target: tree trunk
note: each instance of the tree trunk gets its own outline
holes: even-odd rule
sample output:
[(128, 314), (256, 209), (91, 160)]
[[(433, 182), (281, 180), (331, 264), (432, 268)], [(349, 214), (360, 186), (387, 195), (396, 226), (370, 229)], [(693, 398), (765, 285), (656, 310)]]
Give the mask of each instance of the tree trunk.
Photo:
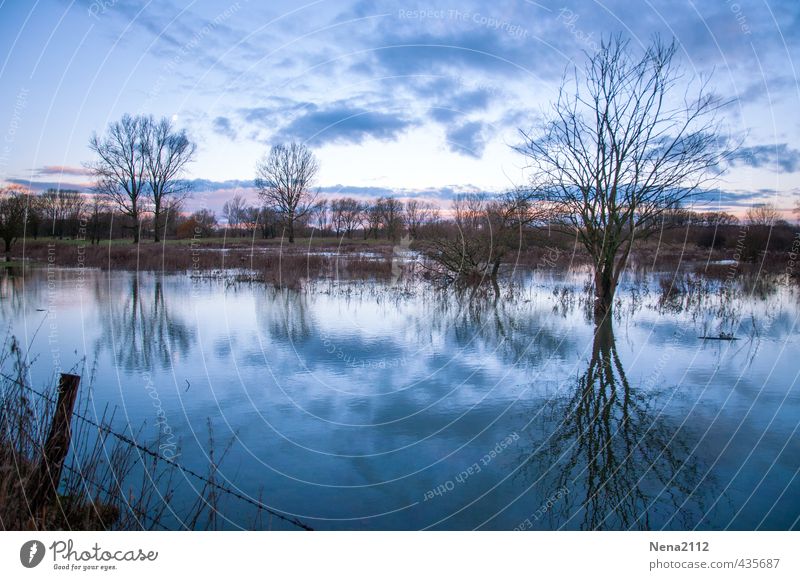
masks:
[(493, 284), (497, 286), (497, 280), (499, 271), (501, 264), (501, 257), (497, 257), (493, 263), (492, 269), (490, 273), (490, 279)]
[(500, 287), (498, 281), (498, 275), (501, 264), (502, 258), (499, 256), (495, 258), (493, 264), (492, 269), (490, 273), (490, 280), (492, 284), (495, 294), (495, 301), (499, 300), (501, 292), (500, 291)]
[(596, 323), (593, 344), (593, 358), (604, 362), (609, 365), (611, 364), (611, 352), (615, 347), (615, 343), (613, 331), (613, 323), (610, 318)]
[(597, 265), (595, 271), (595, 296), (594, 315), (596, 323), (601, 323), (611, 314), (615, 290), (613, 266), (613, 260), (611, 263), (607, 263)]
[[(615, 294), (621, 274), (625, 270), (633, 242), (628, 241), (624, 248), (607, 248), (605, 257), (595, 267), (595, 321), (600, 322), (611, 314)], [(617, 254), (621, 254), (618, 259)]]
[(156, 206), (154, 209), (154, 242), (156, 243), (160, 242), (159, 220), (161, 211), (160, 212), (160, 207)]
[(133, 244), (137, 244), (139, 243), (140, 233), (140, 227), (138, 218), (134, 218), (133, 233)]

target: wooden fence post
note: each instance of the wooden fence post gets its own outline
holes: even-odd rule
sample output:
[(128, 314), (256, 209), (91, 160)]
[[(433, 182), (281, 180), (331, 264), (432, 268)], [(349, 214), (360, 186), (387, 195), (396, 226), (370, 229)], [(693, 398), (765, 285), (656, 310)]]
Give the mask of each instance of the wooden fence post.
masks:
[(30, 504), (32, 513), (36, 514), (51, 503), (56, 495), (60, 480), (64, 461), (69, 450), (71, 437), (71, 422), (74, 405), (76, 401), (81, 376), (61, 373), (58, 388), (58, 396), (55, 410), (48, 437), (44, 446), (41, 460), (34, 473), (32, 479)]

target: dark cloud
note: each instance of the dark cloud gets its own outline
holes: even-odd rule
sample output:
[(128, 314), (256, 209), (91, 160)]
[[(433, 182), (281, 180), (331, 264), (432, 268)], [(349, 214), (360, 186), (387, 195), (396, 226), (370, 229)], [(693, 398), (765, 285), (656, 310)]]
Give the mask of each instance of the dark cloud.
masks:
[(236, 139), (237, 135), (237, 131), (234, 128), (232, 122), (228, 117), (218, 116), (212, 121), (212, 127), (215, 132), (219, 134), (227, 137), (232, 140)]
[(273, 141), (295, 139), (317, 145), (332, 143), (359, 144), (367, 137), (385, 141), (394, 140), (404, 131), (415, 124), (411, 121), (392, 113), (369, 110), (358, 107), (351, 107), (338, 102), (328, 107), (310, 107), (309, 111), (297, 117), (278, 132)]
[(437, 122), (448, 124), (459, 118), (470, 113), (485, 111), (487, 108), (494, 93), (487, 88), (479, 88), (477, 89), (457, 92), (440, 98), (436, 105), (430, 109), (430, 117)]
[(471, 121), (447, 130), (447, 144), (451, 151), (461, 154), (476, 158), (481, 158), (486, 144), (486, 124), (479, 121)]
[(429, 114), (431, 119), (442, 124), (450, 124), (461, 116), (461, 113), (450, 108), (437, 106), (431, 108)]
[(794, 172), (800, 170), (800, 150), (790, 148), (787, 143), (782, 143), (771, 145), (759, 145), (739, 148), (730, 161), (735, 165), (741, 165), (755, 168), (776, 169), (782, 172)]
[(379, 43), (372, 53), (376, 65), (384, 74), (405, 75), (439, 73), (456, 70), (465, 71), (478, 71), (495, 75), (507, 76), (525, 74), (536, 52), (534, 43), (510, 39), (489, 29), (479, 27), (448, 31), (441, 34), (429, 33), (416, 28), (412, 34), (394, 34), (390, 31)]
[(206, 191), (229, 190), (236, 190), (250, 188), (254, 186), (254, 182), (253, 179), (245, 179), (233, 180), (217, 181), (206, 179), (194, 179), (185, 181), (190, 187), (190, 191)]
[(756, 191), (732, 191), (717, 189), (713, 189), (698, 193), (694, 200), (701, 206), (694, 208), (699, 211), (710, 210), (733, 211), (737, 209), (750, 207), (754, 204), (763, 203), (770, 203), (775, 201), (775, 190), (764, 189)]
[(736, 102), (740, 104), (748, 104), (763, 101), (769, 104), (774, 104), (778, 99), (782, 99), (791, 94), (792, 89), (797, 90), (798, 84), (798, 80), (790, 76), (778, 76), (771, 78), (763, 78), (757, 81), (746, 84), (739, 92), (736, 98)]

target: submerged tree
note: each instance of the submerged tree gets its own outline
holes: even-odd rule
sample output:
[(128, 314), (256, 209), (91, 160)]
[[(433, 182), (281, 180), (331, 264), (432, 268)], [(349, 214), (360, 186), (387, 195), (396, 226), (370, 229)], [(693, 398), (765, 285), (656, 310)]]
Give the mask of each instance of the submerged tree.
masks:
[(683, 75), (674, 63), (677, 43), (665, 44), (656, 39), (638, 60), (631, 55), (629, 41), (616, 36), (603, 41), (598, 52), (588, 60), (581, 83), (576, 76), (574, 83), (563, 82), (551, 116), (535, 134), (522, 133), (525, 141), (518, 149), (529, 161), (533, 186), (539, 198), (554, 211), (556, 225), (576, 236), (591, 257), (594, 266), (595, 316), (601, 318), (610, 313), (616, 288), (635, 239), (643, 239), (658, 230), (664, 213), (681, 205), (699, 192), (728, 153), (719, 147), (721, 140), (716, 114), (722, 105), (721, 101), (707, 90), (707, 82), (699, 82), (697, 87), (679, 86)]
[(264, 204), (278, 213), (289, 236), (289, 243), (294, 243), (295, 225), (312, 210), (318, 194), (312, 188), (319, 169), (318, 161), (311, 150), (304, 144), (293, 142), (287, 145), (274, 145), (267, 156), (257, 164), (255, 185)]
[(499, 295), (498, 276), (502, 263), (510, 255), (523, 249), (528, 242), (527, 229), (535, 223), (544, 221), (548, 214), (546, 207), (536, 204), (532, 191), (522, 188), (516, 188), (494, 197), (478, 194), (462, 195), (453, 202), (454, 228), (447, 224), (440, 224), (435, 232), (421, 241), (419, 245), (436, 266), (436, 270), (449, 282), (464, 282), (475, 285), (488, 280), (495, 287), (495, 293)]

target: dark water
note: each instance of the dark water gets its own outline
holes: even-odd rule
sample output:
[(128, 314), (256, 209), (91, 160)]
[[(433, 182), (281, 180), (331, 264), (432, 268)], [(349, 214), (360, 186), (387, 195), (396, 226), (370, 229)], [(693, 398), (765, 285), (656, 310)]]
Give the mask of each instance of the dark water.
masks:
[[(668, 296), (656, 275), (627, 277), (612, 325), (596, 329), (587, 316), (586, 273), (539, 273), (520, 281), (500, 303), (434, 291), (425, 285), (317, 282), (300, 291), (267, 289), (263, 284), (140, 273), (26, 269), (2, 273), (0, 308), (4, 323), (34, 357), (33, 384), (44, 384), (55, 372), (85, 365), (84, 374), (96, 371), (90, 394), (94, 408), (117, 404), (116, 426), (142, 426), (140, 441), (154, 440), (166, 424), (180, 441), (179, 463), (202, 471), (207, 465), (208, 419), (218, 446), (231, 445), (218, 474), (219, 481), (320, 529), (791, 529), (800, 526), (800, 425), (798, 291), (781, 279), (717, 282), (681, 278), (681, 293)], [(220, 499), (224, 528), (252, 527), (253, 513), (244, 501)], [(739, 341), (702, 341), (697, 336), (733, 332)], [(186, 502), (196, 490), (182, 486)]]

